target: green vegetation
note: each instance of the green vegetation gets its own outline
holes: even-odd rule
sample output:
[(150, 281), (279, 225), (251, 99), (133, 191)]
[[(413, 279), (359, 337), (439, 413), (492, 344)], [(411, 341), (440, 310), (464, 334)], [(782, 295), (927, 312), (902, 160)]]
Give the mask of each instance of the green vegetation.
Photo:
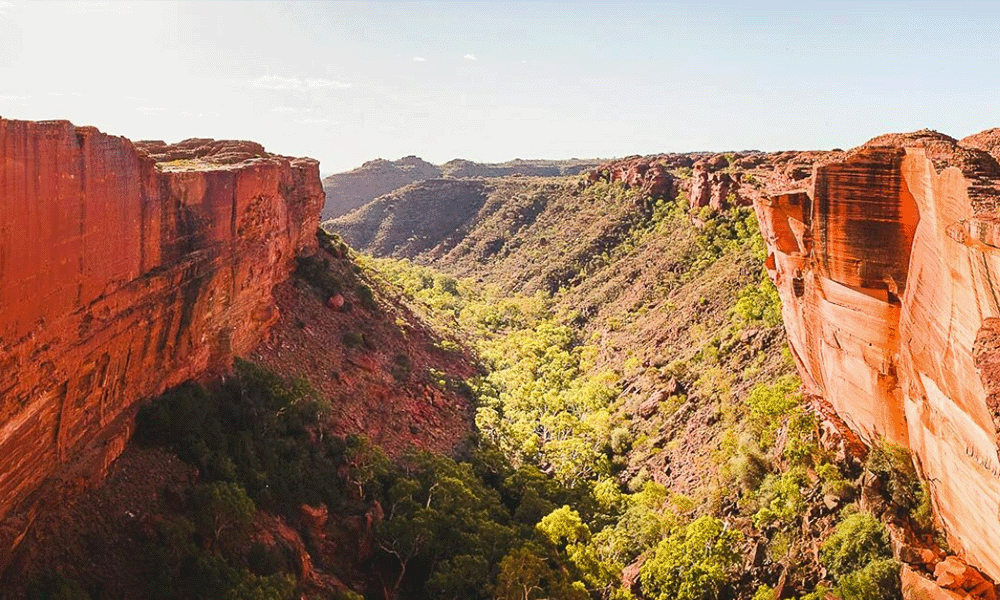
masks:
[(314, 287), (328, 297), (334, 294), (341, 293), (346, 285), (335, 274), (331, 269), (329, 259), (322, 259), (314, 255), (297, 257), (296, 275), (308, 282)]
[[(414, 450), (391, 462), (364, 438), (332, 436), (323, 424), (328, 407), (309, 386), (239, 361), (234, 376), (209, 389), (189, 383), (169, 392), (139, 413), (137, 441), (168, 448), (197, 469), (200, 477), (175, 512), (154, 524), (146, 567), (152, 598), (289, 598), (300, 592), (293, 558), (279, 548), (251, 540), (264, 512), (294, 524), (301, 506), (325, 504), (336, 519), (364, 522), (371, 551), (341, 573), (305, 541), (314, 562), (374, 598), (517, 600), (711, 600), (734, 597), (772, 600), (779, 572), (785, 573), (785, 589), (819, 600), (830, 588), (843, 600), (899, 596), (885, 530), (871, 515), (853, 512), (857, 473), (840, 467), (820, 444), (819, 425), (800, 392), (801, 383), (780, 353), (780, 299), (763, 266), (763, 244), (749, 208), (690, 215), (683, 195), (677, 199), (643, 199), (635, 215), (603, 230), (581, 252), (552, 247), (553, 265), (525, 279), (543, 291), (527, 294), (451, 276), (404, 261), (360, 257), (352, 272), (334, 271), (323, 260), (300, 259), (299, 274), (325, 298), (338, 292), (353, 295), (364, 309), (388, 311), (394, 302), (404, 302), (437, 331), (436, 350), (473, 353), (484, 368), (482, 376), (461, 382), (436, 369), (414, 374), (420, 363), (391, 348), (376, 348), (357, 330), (340, 334), (348, 352), (380, 351), (391, 357), (390, 373), (400, 383), (419, 377), (445, 388), (468, 390), (475, 399), (475, 434), (465, 453), (453, 458)], [(878, 446), (865, 467), (882, 481), (886, 497), (900, 514), (922, 523), (930, 502), (908, 456), (889, 446)], [(580, 206), (633, 205), (638, 197), (621, 185), (601, 183), (579, 191)], [(69, 580), (52, 578), (38, 583), (39, 598), (76, 597), (81, 591)], [(623, 279), (612, 273), (622, 264), (653, 266), (653, 282), (638, 289), (639, 266)], [(670, 490), (672, 468), (685, 471), (690, 497)], [(837, 522), (819, 557), (830, 575), (819, 582), (814, 547)], [(759, 565), (743, 569), (750, 544), (765, 545)], [(339, 240), (322, 236), (319, 242), (346, 256)], [(659, 355), (641, 354), (636, 343), (657, 343)], [(616, 288), (636, 284), (632, 297)], [(663, 264), (650, 261), (662, 250)], [(738, 276), (738, 292), (727, 287)]]
[(866, 469), (878, 477), (882, 482), (883, 495), (897, 515), (908, 517), (919, 530), (932, 533), (934, 527), (929, 488), (926, 482), (920, 479), (908, 449), (885, 441), (880, 441), (872, 446), (866, 464)]
[[(698, 226), (691, 227), (685, 198), (654, 200), (646, 216), (597, 254), (573, 267), (574, 279), (551, 295), (521, 296), (398, 260), (362, 258), (364, 268), (380, 287), (398, 292), (423, 318), (476, 352), (488, 369), (486, 376), (471, 382), (478, 404), (476, 419), (480, 450), (469, 465), (507, 506), (509, 518), (491, 517), (496, 525), (512, 528), (511, 549), (498, 563), (483, 555), (460, 559), (496, 597), (539, 598), (550, 597), (631, 598), (634, 590), (621, 587), (618, 574), (639, 559), (638, 583), (643, 597), (695, 599), (772, 594), (773, 579), (751, 583), (738, 577), (747, 534), (767, 542), (767, 562), (781, 565), (809, 591), (817, 586), (807, 549), (814, 543), (802, 522), (820, 499), (832, 497), (838, 507), (847, 506), (855, 496), (854, 473), (844, 473), (820, 445), (818, 423), (799, 392), (802, 383), (792, 374), (761, 380), (757, 374), (769, 357), (747, 345), (745, 338), (781, 326), (780, 299), (763, 266), (764, 248), (751, 210), (744, 208), (695, 214)], [(739, 256), (751, 279), (723, 305), (703, 295), (694, 309), (722, 315), (721, 325), (689, 321), (691, 349), (677, 349), (674, 360), (646, 366), (636, 357), (600, 364), (600, 327), (585, 333), (579, 313), (569, 308), (589, 279), (600, 277), (606, 266), (620, 264), (665, 236), (677, 237), (671, 260), (677, 261), (655, 293), (665, 295), (711, 274), (717, 263)], [(630, 462), (672, 451), (674, 444), (654, 430), (636, 434), (635, 423), (621, 422), (623, 380), (638, 376), (677, 380), (681, 392), (663, 397), (653, 412), (667, 422), (676, 412), (714, 403), (720, 418), (713, 468), (694, 500), (674, 494), (653, 480), (645, 467), (623, 478)], [(886, 567), (867, 560), (829, 583), (859, 599), (870, 589), (888, 590), (894, 582), (880, 578)], [(653, 297), (647, 296), (626, 314), (617, 313), (606, 319), (604, 332), (623, 331)], [(588, 188), (586, 194), (619, 193), (607, 185)], [(791, 360), (781, 360), (778, 372), (789, 373)], [(740, 378), (762, 381), (748, 387)], [(449, 581), (446, 575), (433, 575), (433, 581)], [(411, 593), (427, 588), (412, 582)]]
[(711, 600), (720, 597), (721, 590), (728, 581), (741, 559), (739, 547), (742, 541), (742, 533), (728, 529), (727, 525), (714, 517), (704, 516), (682, 528), (658, 544), (652, 557), (644, 563), (640, 574), (645, 593), (654, 600)]
[(777, 289), (769, 276), (763, 273), (759, 284), (749, 285), (741, 290), (733, 310), (734, 314), (745, 323), (761, 322), (766, 326), (772, 327), (782, 324), (780, 309), (781, 305)]
[(335, 475), (346, 454), (356, 450), (360, 442), (326, 435), (317, 444), (314, 434), (327, 407), (307, 384), (298, 380), (285, 380), (250, 363), (237, 362), (235, 375), (213, 391), (191, 383), (174, 389), (140, 412), (137, 418), (136, 439), (141, 443), (166, 445), (183, 460), (197, 466), (204, 478), (238, 483), (256, 503), (270, 510), (297, 509), (302, 503), (338, 506), (346, 501), (342, 481)]
[(856, 513), (846, 517), (837, 527), (836, 531), (823, 545), (821, 555), (823, 563), (835, 577), (842, 577), (876, 560), (890, 557), (888, 533), (880, 522), (867, 513)]
[(30, 584), (27, 590), (27, 600), (91, 600), (91, 596), (77, 581), (65, 577), (60, 574), (51, 574)]
[[(177, 511), (159, 516), (146, 540), (142, 556), (146, 597), (165, 600), (177, 598), (288, 600), (299, 597), (295, 563), (282, 548), (247, 543), (259, 508), (292, 517), (301, 505), (324, 503), (345, 515), (367, 508), (366, 494), (379, 490), (376, 476), (386, 471), (387, 460), (363, 439), (318, 435), (325, 406), (309, 386), (297, 380), (286, 380), (250, 363), (237, 362), (235, 375), (210, 389), (191, 383), (173, 389), (142, 409), (137, 419), (136, 439), (140, 444), (166, 446), (185, 461), (197, 467), (203, 482), (192, 488)], [(103, 598), (99, 593), (65, 596), (76, 588), (59, 580), (45, 580), (36, 585), (37, 598)]]
[(889, 537), (884, 525), (867, 513), (856, 513), (848, 516), (838, 525), (835, 532), (823, 545), (821, 551), (821, 561), (829, 570), (837, 583), (834, 591), (843, 600), (872, 600), (901, 598), (899, 575), (900, 564), (893, 560), (889, 544)]
[[(615, 477), (623, 466), (616, 458), (637, 443), (626, 428), (613, 426), (622, 372), (596, 366), (597, 347), (584, 338), (573, 313), (557, 309), (558, 296), (516, 296), (402, 261), (364, 258), (363, 265), (380, 286), (400, 292), (424, 318), (474, 349), (489, 369), (487, 375), (471, 383), (478, 401), (476, 420), (482, 450), (469, 468), (489, 475), (483, 480), (504, 482), (493, 488), (511, 511), (507, 521), (494, 511), (480, 510), (479, 514), (492, 514), (493, 533), (512, 527), (512, 549), (497, 563), (489, 556), (435, 556), (435, 565), (461, 564), (484, 580), (477, 585), (499, 597), (535, 598), (552, 597), (629, 598), (633, 592), (620, 586), (619, 573), (643, 554), (650, 556), (639, 579), (647, 597), (712, 598), (731, 591), (743, 535), (711, 515), (698, 515), (693, 502), (651, 481), (633, 480), (630, 494)], [(727, 214), (706, 216), (704, 225), (694, 237), (682, 276), (691, 279), (722, 256), (748, 245), (757, 253), (753, 214), (740, 208)], [(671, 228), (689, 227), (682, 202), (661, 200), (653, 204), (650, 217), (604, 255), (601, 262), (610, 263)], [(732, 325), (733, 338), (746, 324), (772, 319), (777, 309), (777, 294), (764, 295), (763, 299), (751, 298), (761, 308)], [(686, 379), (700, 371), (699, 385), (722, 394), (723, 381), (701, 365), (712, 360), (707, 353), (688, 363)], [(786, 404), (798, 407), (797, 381), (782, 381), (776, 394), (796, 396)], [(418, 579), (413, 565), (427, 564), (397, 557), (399, 574)], [(762, 398), (758, 411), (770, 411), (775, 423), (786, 416)], [(666, 401), (662, 410), (669, 414), (686, 401), (681, 395)], [(423, 506), (430, 483), (419, 488), (414, 506)], [(450, 582), (448, 574), (429, 574), (426, 581)], [(710, 535), (719, 537), (714, 546), (699, 550)], [(393, 547), (391, 554), (411, 555), (411, 543), (406, 551)], [(581, 274), (599, 268), (599, 263), (591, 263)], [(411, 583), (411, 593), (427, 587)], [(393, 539), (410, 539), (397, 532)], [(477, 489), (467, 480), (465, 490)], [(680, 569), (689, 575), (670, 575)], [(427, 545), (429, 533), (419, 537)]]

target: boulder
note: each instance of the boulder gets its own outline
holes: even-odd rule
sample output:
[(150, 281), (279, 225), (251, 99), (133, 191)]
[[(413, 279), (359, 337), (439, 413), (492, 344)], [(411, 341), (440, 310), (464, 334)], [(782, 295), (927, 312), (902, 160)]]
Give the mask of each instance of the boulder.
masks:
[(327, 301), (327, 306), (335, 310), (340, 311), (344, 307), (345, 303), (345, 299), (343, 295), (338, 293), (329, 297)]

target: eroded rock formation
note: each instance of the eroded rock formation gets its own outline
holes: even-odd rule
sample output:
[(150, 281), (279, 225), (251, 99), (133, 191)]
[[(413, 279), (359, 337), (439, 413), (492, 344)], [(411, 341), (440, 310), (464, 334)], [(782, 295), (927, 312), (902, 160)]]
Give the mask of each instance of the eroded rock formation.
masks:
[(229, 366), (234, 355), (251, 350), (277, 318), (272, 291), (294, 268), (296, 254), (312, 252), (323, 195), (316, 161), (270, 155), (255, 143), (191, 140), (171, 147), (161, 142), (137, 143), (62, 121), (25, 122), (0, 120), (0, 356), (0, 549), (15, 545), (41, 501), (51, 500), (38, 488), (76, 488), (88, 479), (98, 478), (126, 444), (132, 405), (173, 385)]
[(650, 196), (672, 198), (677, 193), (677, 179), (670, 173), (670, 168), (691, 165), (690, 157), (679, 158), (672, 155), (648, 157), (633, 156), (608, 162), (587, 172), (587, 178), (589, 182), (605, 181), (610, 183), (617, 182), (624, 184), (627, 188), (641, 190)]
[(750, 204), (741, 193), (739, 172), (732, 173), (725, 171), (711, 171), (703, 164), (698, 164), (693, 170), (689, 192), (690, 207), (695, 208), (710, 207), (716, 210), (723, 210), (733, 206)]
[(868, 441), (883, 437), (910, 447), (931, 488), (935, 509), (946, 529), (952, 549), (993, 578), (1000, 578), (1000, 457), (997, 444), (1000, 417), (1000, 169), (996, 159), (986, 152), (934, 132), (925, 131), (884, 136), (816, 168), (808, 189), (762, 197), (754, 203), (770, 253), (766, 264), (779, 288), (791, 348), (808, 392), (828, 402), (851, 428)]

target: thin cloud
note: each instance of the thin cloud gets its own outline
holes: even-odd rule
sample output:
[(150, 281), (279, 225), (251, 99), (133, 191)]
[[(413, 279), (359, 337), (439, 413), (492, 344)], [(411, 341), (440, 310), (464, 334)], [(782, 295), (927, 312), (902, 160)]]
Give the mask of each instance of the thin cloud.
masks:
[(318, 78), (308, 78), (269, 76), (262, 76), (248, 82), (251, 86), (263, 89), (277, 90), (306, 91), (327, 88), (344, 89), (352, 87), (352, 84), (338, 81)]
[(63, 6), (61, 10), (68, 13), (74, 14), (97, 13), (121, 13), (125, 14), (133, 12), (131, 6), (123, 5), (119, 2), (103, 2), (88, 1), (84, 2), (73, 2)]
[(337, 122), (328, 119), (322, 118), (307, 118), (303, 119), (298, 119), (294, 122), (301, 124), (337, 124)]
[(291, 106), (284, 105), (280, 106), (276, 106), (271, 108), (271, 112), (293, 114), (306, 114), (313, 113), (316, 111), (312, 108), (306, 107), (297, 107)]
[(353, 86), (349, 83), (345, 83), (333, 80), (320, 79), (306, 79), (305, 82), (306, 87), (313, 89), (318, 88), (335, 87), (333, 88), (345, 89)]
[(416, 56), (414, 58), (413, 56), (413, 61), (418, 62), (425, 62), (427, 58)]
[(472, 54), (465, 54), (463, 58), (467, 60), (474, 61), (478, 60), (476, 56)]

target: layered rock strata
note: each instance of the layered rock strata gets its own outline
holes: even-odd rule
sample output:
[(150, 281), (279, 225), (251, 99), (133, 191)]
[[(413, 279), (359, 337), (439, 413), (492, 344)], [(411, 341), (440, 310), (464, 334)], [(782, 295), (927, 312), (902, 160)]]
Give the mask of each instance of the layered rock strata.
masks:
[(834, 161), (816, 167), (808, 188), (760, 197), (754, 203), (769, 251), (766, 265), (779, 288), (791, 349), (808, 392), (822, 398), (865, 441), (885, 438), (909, 447), (931, 488), (934, 504), (954, 550), (995, 579), (1000, 578), (1000, 455), (997, 448), (1000, 423), (1000, 217), (1000, 164), (985, 151), (965, 146), (942, 134), (924, 131), (911, 134), (882, 136)]
[(297, 254), (313, 252), (318, 215), (324, 199), (316, 160), (274, 156), (253, 143), (192, 140), (172, 146), (159, 142), (138, 143), (61, 121), (25, 122), (0, 119), (0, 466), (0, 550), (14, 546), (39, 504), (40, 486), (75, 487), (83, 480), (97, 478), (124, 447), (133, 404), (183, 381), (228, 367), (234, 355), (250, 351), (277, 318), (272, 289), (293, 270)]

